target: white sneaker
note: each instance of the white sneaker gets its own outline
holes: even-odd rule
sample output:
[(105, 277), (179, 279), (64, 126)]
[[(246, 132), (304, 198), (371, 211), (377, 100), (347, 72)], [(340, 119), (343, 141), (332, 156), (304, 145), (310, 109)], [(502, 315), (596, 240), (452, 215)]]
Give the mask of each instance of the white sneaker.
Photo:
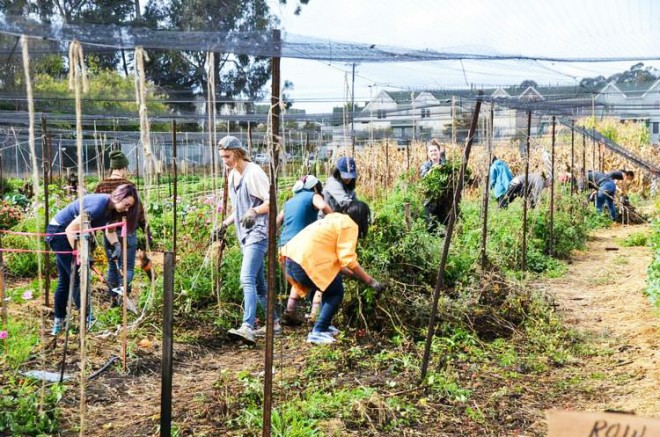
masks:
[(247, 324), (243, 324), (240, 328), (236, 329), (231, 329), (227, 331), (228, 337), (234, 340), (242, 341), (247, 344), (254, 345), (256, 344), (256, 342), (253, 329)]
[(308, 334), (307, 342), (314, 344), (330, 344), (335, 343), (336, 339), (326, 332), (317, 332), (313, 331)]
[[(265, 337), (266, 335), (266, 326), (262, 326), (262, 327), (257, 329), (253, 331), (254, 336), (257, 337)], [(282, 328), (279, 322), (275, 322), (274, 325), (273, 329), (274, 335), (281, 335), (282, 333)]]
[(327, 330), (328, 331), (324, 331), (334, 337), (338, 336), (341, 332), (341, 331), (334, 326), (330, 325)]

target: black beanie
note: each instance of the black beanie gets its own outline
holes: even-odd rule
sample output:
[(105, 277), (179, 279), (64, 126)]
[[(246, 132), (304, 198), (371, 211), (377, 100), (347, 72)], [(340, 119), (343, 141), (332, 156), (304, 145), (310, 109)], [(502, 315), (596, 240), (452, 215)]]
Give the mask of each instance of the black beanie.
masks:
[(125, 155), (121, 150), (114, 150), (109, 153), (110, 159), (110, 169), (123, 169), (128, 167), (129, 163), (128, 159)]

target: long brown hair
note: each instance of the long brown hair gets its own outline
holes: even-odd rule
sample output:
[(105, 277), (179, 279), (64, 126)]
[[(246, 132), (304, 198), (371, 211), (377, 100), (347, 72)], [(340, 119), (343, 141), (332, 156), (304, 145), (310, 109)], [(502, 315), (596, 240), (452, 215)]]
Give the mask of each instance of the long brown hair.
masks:
[(126, 216), (127, 222), (127, 233), (133, 233), (137, 226), (139, 210), (139, 196), (136, 187), (131, 184), (122, 184), (115, 188), (110, 195), (110, 198), (113, 204), (120, 202), (128, 197), (133, 197), (135, 201), (133, 205), (124, 213), (120, 213), (113, 208), (111, 216), (111, 222), (119, 221), (122, 216)]

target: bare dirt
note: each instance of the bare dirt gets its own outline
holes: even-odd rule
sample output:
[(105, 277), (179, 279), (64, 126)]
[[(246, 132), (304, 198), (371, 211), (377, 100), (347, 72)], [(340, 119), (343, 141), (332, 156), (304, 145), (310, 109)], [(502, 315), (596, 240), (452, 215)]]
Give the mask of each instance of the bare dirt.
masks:
[(641, 416), (660, 417), (660, 356), (659, 315), (643, 292), (646, 286), (647, 269), (652, 259), (652, 250), (647, 247), (624, 247), (621, 242), (631, 234), (651, 231), (645, 225), (631, 226), (615, 225), (610, 228), (596, 231), (592, 234), (585, 250), (575, 253), (565, 275), (560, 278), (546, 281), (539, 286), (555, 299), (558, 310), (568, 325), (587, 337), (587, 344), (597, 352), (580, 364), (580, 376), (593, 387), (593, 396), (586, 399), (578, 399), (572, 404), (557, 406), (587, 411), (602, 411), (609, 410), (631, 412)]

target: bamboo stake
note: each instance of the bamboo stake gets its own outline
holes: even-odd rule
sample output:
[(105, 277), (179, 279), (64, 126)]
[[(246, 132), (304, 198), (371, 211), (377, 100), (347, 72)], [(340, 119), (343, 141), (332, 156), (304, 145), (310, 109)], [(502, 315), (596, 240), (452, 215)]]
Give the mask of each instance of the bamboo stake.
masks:
[(122, 369), (125, 374), (127, 370), (127, 308), (128, 281), (127, 280), (127, 242), (128, 234), (127, 221), (126, 217), (123, 217), (122, 224), (122, 284), (123, 288), (122, 299)]
[(80, 320), (79, 324), (80, 338), (80, 402), (79, 406), (80, 414), (80, 435), (85, 437), (86, 417), (86, 369), (87, 363), (86, 338), (88, 313), (90, 320), (92, 316), (91, 307), (91, 301), (88, 300), (89, 294), (89, 239), (92, 235), (85, 231), (90, 228), (90, 219), (88, 213), (83, 213), (83, 223), (80, 235), (81, 251), (80, 278)]

